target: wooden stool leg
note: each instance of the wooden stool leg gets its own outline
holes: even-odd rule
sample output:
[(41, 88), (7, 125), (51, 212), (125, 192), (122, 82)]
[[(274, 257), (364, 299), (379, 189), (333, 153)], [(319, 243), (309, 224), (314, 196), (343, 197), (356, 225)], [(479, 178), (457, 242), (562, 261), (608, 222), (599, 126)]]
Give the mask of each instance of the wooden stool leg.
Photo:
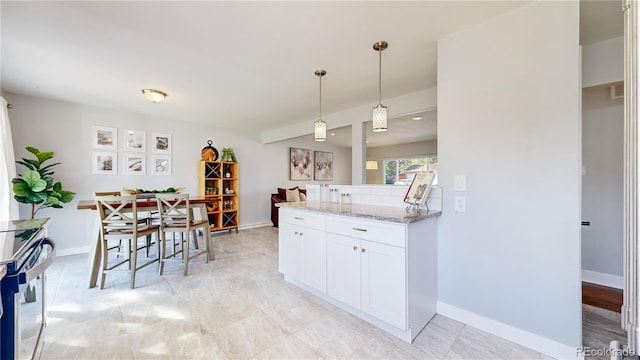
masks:
[(159, 274), (161, 275), (163, 274), (164, 264), (166, 257), (166, 233), (162, 232), (161, 236), (160, 255), (160, 259)]
[(108, 264), (108, 245), (106, 241), (107, 240), (101, 239), (101, 243), (100, 245), (102, 249), (102, 268), (101, 272), (100, 289), (103, 289), (106, 279), (106, 272)]
[(182, 243), (183, 249), (184, 269), (183, 276), (186, 276), (188, 272), (188, 267), (190, 248), (190, 237), (191, 233), (187, 232), (186, 231), (185, 236), (186, 237)]
[(130, 258), (131, 272), (130, 288), (132, 289), (134, 288), (135, 280), (135, 276), (137, 268), (137, 247), (138, 249), (137, 240), (139, 239), (130, 239), (130, 244), (132, 251), (132, 257)]

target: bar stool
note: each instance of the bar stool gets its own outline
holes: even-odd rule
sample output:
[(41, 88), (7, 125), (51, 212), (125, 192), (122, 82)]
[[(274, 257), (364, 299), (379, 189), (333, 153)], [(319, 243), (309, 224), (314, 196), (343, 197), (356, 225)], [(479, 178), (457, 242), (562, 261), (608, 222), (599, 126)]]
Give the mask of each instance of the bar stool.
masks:
[[(198, 220), (193, 220), (192, 213), (189, 203), (189, 194), (162, 193), (156, 195), (160, 220), (161, 245), (160, 248), (160, 275), (163, 275), (164, 265), (165, 261), (170, 260), (180, 255), (184, 265), (183, 275), (187, 276), (188, 270), (188, 261), (200, 255), (206, 254), (206, 262), (209, 261), (210, 232), (208, 219)], [(190, 235), (193, 235), (194, 246), (197, 250), (197, 235), (195, 230), (201, 229), (203, 233), (205, 241), (205, 249), (197, 251), (191, 252), (189, 243)], [(173, 251), (167, 255), (166, 246), (166, 233), (181, 233), (179, 239), (179, 244), (175, 244), (175, 235), (173, 238)]]
[[(124, 264), (128, 264), (131, 272), (130, 287), (134, 289), (136, 272), (141, 269), (159, 260), (160, 250), (160, 245), (157, 241), (158, 249), (158, 256), (141, 264), (138, 264), (138, 250), (147, 247), (147, 238), (155, 233), (158, 240), (159, 238), (159, 225), (150, 225), (139, 220), (137, 214), (137, 205), (135, 195), (125, 196), (105, 195), (103, 196), (95, 196), (96, 204), (100, 214), (101, 223), (100, 230), (102, 261), (101, 279), (100, 288), (103, 289), (106, 278), (106, 273)], [(109, 251), (119, 247), (117, 246), (109, 246), (109, 242), (114, 240), (122, 241), (126, 240), (127, 247), (126, 256), (121, 260), (109, 265)], [(141, 246), (137, 245), (140, 238), (144, 238), (144, 244)]]

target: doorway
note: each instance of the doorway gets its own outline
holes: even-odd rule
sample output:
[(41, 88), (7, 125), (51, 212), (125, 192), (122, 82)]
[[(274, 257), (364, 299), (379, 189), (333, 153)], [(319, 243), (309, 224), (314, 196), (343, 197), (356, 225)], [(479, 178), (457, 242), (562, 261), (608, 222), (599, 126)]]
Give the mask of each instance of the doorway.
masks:
[(624, 127), (624, 103), (622, 97), (612, 96), (611, 88), (622, 87), (622, 83), (616, 83), (591, 87), (582, 89), (582, 221), (582, 273), (584, 282), (596, 284), (618, 289), (623, 289), (623, 149)]

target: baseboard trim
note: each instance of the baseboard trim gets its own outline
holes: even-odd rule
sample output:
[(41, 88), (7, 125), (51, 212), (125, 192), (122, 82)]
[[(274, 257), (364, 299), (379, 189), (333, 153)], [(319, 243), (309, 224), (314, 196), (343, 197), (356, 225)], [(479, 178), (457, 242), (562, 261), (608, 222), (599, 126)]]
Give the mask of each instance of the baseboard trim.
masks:
[(242, 230), (256, 228), (268, 226), (272, 227), (273, 225), (270, 221), (269, 222), (257, 223), (253, 224), (243, 225), (239, 226), (239, 230)]
[(624, 279), (622, 276), (618, 276), (609, 274), (592, 271), (582, 269), (582, 281), (615, 288), (620, 289), (624, 289)]
[(497, 321), (451, 305), (440, 301), (437, 301), (437, 313), (441, 315), (474, 327), (492, 334), (503, 338), (557, 359), (584, 359), (583, 355), (578, 353), (576, 347), (572, 347), (526, 331)]

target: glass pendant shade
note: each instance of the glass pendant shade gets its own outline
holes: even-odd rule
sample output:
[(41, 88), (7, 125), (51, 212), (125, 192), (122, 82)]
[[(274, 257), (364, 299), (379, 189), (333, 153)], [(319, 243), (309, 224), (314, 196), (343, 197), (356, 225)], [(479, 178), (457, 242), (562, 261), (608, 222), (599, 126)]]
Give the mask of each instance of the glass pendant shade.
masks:
[(326, 141), (326, 123), (324, 120), (320, 119), (314, 123), (314, 127), (315, 141)]
[(372, 117), (373, 128), (373, 132), (382, 132), (387, 131), (387, 107), (381, 104), (373, 108)]

